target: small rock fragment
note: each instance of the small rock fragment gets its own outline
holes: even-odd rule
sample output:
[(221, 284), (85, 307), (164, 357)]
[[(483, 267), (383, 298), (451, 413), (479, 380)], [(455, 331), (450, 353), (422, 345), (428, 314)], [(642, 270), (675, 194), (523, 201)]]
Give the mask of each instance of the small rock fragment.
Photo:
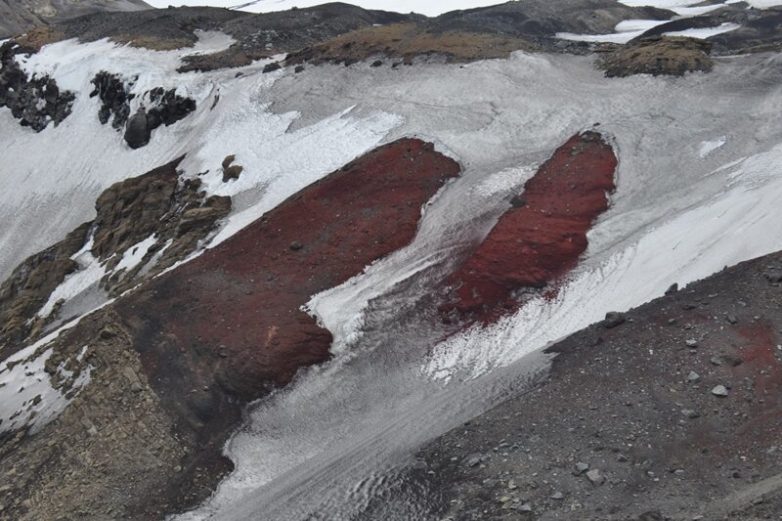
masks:
[(711, 390), (711, 394), (718, 397), (727, 397), (729, 393), (727, 388), (723, 385), (717, 385)]
[(577, 462), (574, 467), (574, 474), (576, 475), (580, 475), (589, 470), (589, 464), (582, 462)]
[(603, 324), (604, 328), (610, 329), (618, 326), (625, 323), (626, 319), (623, 313), (615, 312), (608, 312), (605, 317)]
[(693, 383), (699, 382), (701, 378), (699, 374), (693, 371), (690, 371), (687, 378), (688, 382)]
[(605, 478), (602, 474), (598, 469), (593, 469), (586, 472), (586, 475), (590, 482), (595, 485), (601, 485), (605, 482)]
[(691, 348), (695, 348), (699, 345), (697, 340), (691, 338), (686, 340), (686, 345)]

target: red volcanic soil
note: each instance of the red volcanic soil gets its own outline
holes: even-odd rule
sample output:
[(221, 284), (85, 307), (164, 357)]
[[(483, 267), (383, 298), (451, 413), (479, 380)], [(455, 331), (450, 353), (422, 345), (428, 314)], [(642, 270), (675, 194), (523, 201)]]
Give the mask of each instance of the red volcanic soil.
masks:
[(455, 289), (452, 301), (441, 309), (446, 315), (455, 310), (462, 315), (477, 315), (486, 321), (500, 313), (500, 305), (515, 307), (514, 292), (524, 288), (540, 288), (564, 274), (575, 266), (587, 246), (587, 233), (595, 219), (609, 207), (608, 194), (615, 189), (614, 178), (617, 160), (612, 148), (598, 132), (588, 131), (572, 137), (562, 146), (553, 155), (524, 186), (523, 193), (512, 200), (513, 207), (506, 212), (477, 249), (456, 272), (447, 279), (447, 284)]
[(159, 393), (170, 396), (164, 402), (183, 407), (180, 411), (196, 429), (211, 421), (224, 422), (223, 414), (236, 408), (228, 402), (254, 400), (273, 387), (286, 385), (300, 368), (328, 360), (332, 335), (301, 309), (313, 295), (340, 284), (363, 271), (367, 265), (410, 243), (416, 232), (422, 207), (448, 179), (458, 175), (459, 164), (434, 151), (433, 145), (414, 139), (403, 139), (374, 150), (295, 195), (222, 244), (172, 272), (151, 282), (147, 287), (118, 304), (124, 322), (135, 334), (134, 340), (151, 383)]

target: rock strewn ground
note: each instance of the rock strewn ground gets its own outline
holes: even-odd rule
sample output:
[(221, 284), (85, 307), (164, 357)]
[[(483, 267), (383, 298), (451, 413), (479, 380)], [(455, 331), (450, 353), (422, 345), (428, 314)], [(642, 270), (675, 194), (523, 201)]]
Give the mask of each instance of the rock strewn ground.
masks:
[(451, 302), (442, 308), (445, 313), (455, 310), (461, 315), (476, 314), (485, 319), (502, 311), (501, 306), (517, 308), (518, 291), (545, 287), (574, 267), (587, 246), (586, 235), (595, 219), (609, 207), (608, 194), (614, 191), (614, 174), (618, 162), (611, 146), (598, 132), (586, 131), (571, 138), (554, 153), (525, 185), (522, 193), (512, 199), (510, 209), (506, 211), (482, 243), (470, 256), (445, 282), (454, 289)]
[(737, 266), (632, 311), (572, 335), (548, 351), (557, 354), (547, 381), (438, 439), (422, 452), (433, 490), (443, 497), (437, 519), (457, 521), (478, 520), (576, 520), (580, 521), (743, 520), (778, 519), (782, 508), (782, 289), (782, 254), (776, 254)]

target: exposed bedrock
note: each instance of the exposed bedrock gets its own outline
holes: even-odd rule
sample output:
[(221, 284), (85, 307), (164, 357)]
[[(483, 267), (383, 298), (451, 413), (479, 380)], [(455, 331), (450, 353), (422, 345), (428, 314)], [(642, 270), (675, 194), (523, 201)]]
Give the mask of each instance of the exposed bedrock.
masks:
[(14, 42), (10, 41), (0, 46), (0, 107), (6, 107), (11, 110), (13, 117), (19, 120), (21, 126), (27, 126), (38, 132), (42, 131), (52, 122), (56, 125), (60, 123), (70, 115), (72, 106), (75, 96), (72, 92), (60, 90), (55, 80), (47, 76), (39, 77), (31, 77), (21, 69), (15, 58), (16, 54), (28, 51), (20, 47)]
[(664, 75), (681, 76), (689, 72), (710, 72), (713, 67), (713, 61), (710, 56), (711, 44), (704, 40), (685, 37), (655, 36), (636, 40), (618, 47), (613, 51), (603, 56), (598, 62), (598, 66), (604, 70), (607, 77), (624, 77), (636, 74), (651, 74), (655, 76)]
[(450, 302), (442, 308), (443, 313), (475, 316), (482, 319), (489, 319), (500, 313), (503, 307), (513, 308), (517, 306), (516, 294), (525, 289), (542, 288), (565, 274), (577, 264), (579, 257), (587, 248), (587, 233), (595, 219), (609, 207), (608, 194), (615, 189), (614, 178), (617, 160), (611, 145), (597, 132), (587, 131), (572, 137), (552, 155), (525, 184), (523, 192), (511, 200), (510, 206), (478, 248), (446, 281), (453, 289)]
[[(75, 255), (92, 241), (88, 253), (94, 262), (103, 263), (107, 273), (100, 286), (114, 297), (140, 283), (139, 276), (151, 277), (191, 254), (214, 229), (217, 222), (228, 214), (231, 208), (230, 197), (206, 196), (199, 179), (181, 179), (177, 170), (180, 158), (145, 174), (116, 183), (104, 191), (95, 202), (96, 218), (78, 227), (63, 240), (23, 261), (0, 286), (0, 359), (4, 358), (27, 342), (32, 342), (44, 331), (44, 327), (59, 315), (59, 304), (51, 313), (38, 315), (57, 287), (69, 276), (87, 267)], [(127, 268), (118, 267), (124, 255), (150, 237), (154, 237), (135, 266)]]

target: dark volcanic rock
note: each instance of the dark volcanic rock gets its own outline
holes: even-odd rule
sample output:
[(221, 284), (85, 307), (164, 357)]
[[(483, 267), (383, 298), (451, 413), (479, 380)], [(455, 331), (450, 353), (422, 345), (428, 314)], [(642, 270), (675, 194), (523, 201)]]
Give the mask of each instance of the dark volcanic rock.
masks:
[(606, 77), (622, 77), (638, 74), (666, 75), (681, 76), (688, 72), (700, 71), (709, 73), (713, 66), (713, 62), (709, 55), (711, 48), (711, 44), (704, 40), (680, 37), (649, 37), (626, 44), (607, 54), (600, 59), (599, 66), (605, 70)]
[(149, 143), (153, 131), (162, 125), (169, 126), (184, 118), (190, 113), (196, 110), (196, 103), (193, 99), (180, 96), (176, 93), (176, 89), (165, 90), (159, 87), (147, 92), (150, 107), (142, 106), (128, 121), (124, 137), (129, 146), (134, 149), (141, 148)]
[(497, 315), (502, 303), (511, 308), (518, 307), (513, 294), (525, 288), (540, 288), (554, 281), (574, 267), (587, 246), (586, 234), (597, 217), (608, 208), (608, 194), (614, 190), (614, 176), (617, 160), (612, 148), (599, 133), (588, 131), (572, 137), (550, 157), (526, 184), (521, 195), (523, 202), (511, 202), (510, 207), (476, 250), (448, 279), (447, 283), (454, 288), (453, 301), (442, 308), (445, 313), (455, 310), (462, 314), (480, 313), (485, 318)]
[(136, 149), (140, 148), (148, 144), (150, 140), (152, 130), (150, 127), (145, 108), (141, 108), (129, 120), (125, 129), (124, 138), (130, 148)]
[(6, 107), (10, 109), (14, 118), (19, 119), (21, 126), (28, 126), (37, 132), (43, 131), (51, 121), (57, 125), (70, 115), (71, 109), (75, 96), (72, 92), (60, 90), (55, 80), (47, 76), (30, 78), (19, 66), (15, 58), (17, 54), (30, 51), (19, 46), (14, 41), (9, 41), (0, 46), (0, 99), (0, 107)]
[(125, 81), (117, 75), (109, 73), (105, 71), (100, 71), (91, 82), (94, 86), (94, 90), (90, 93), (90, 97), (98, 96), (102, 104), (98, 115), (101, 123), (105, 124), (111, 121), (112, 127), (118, 130), (122, 129), (125, 125), (130, 115), (130, 102), (135, 96), (129, 92), (136, 79)]

